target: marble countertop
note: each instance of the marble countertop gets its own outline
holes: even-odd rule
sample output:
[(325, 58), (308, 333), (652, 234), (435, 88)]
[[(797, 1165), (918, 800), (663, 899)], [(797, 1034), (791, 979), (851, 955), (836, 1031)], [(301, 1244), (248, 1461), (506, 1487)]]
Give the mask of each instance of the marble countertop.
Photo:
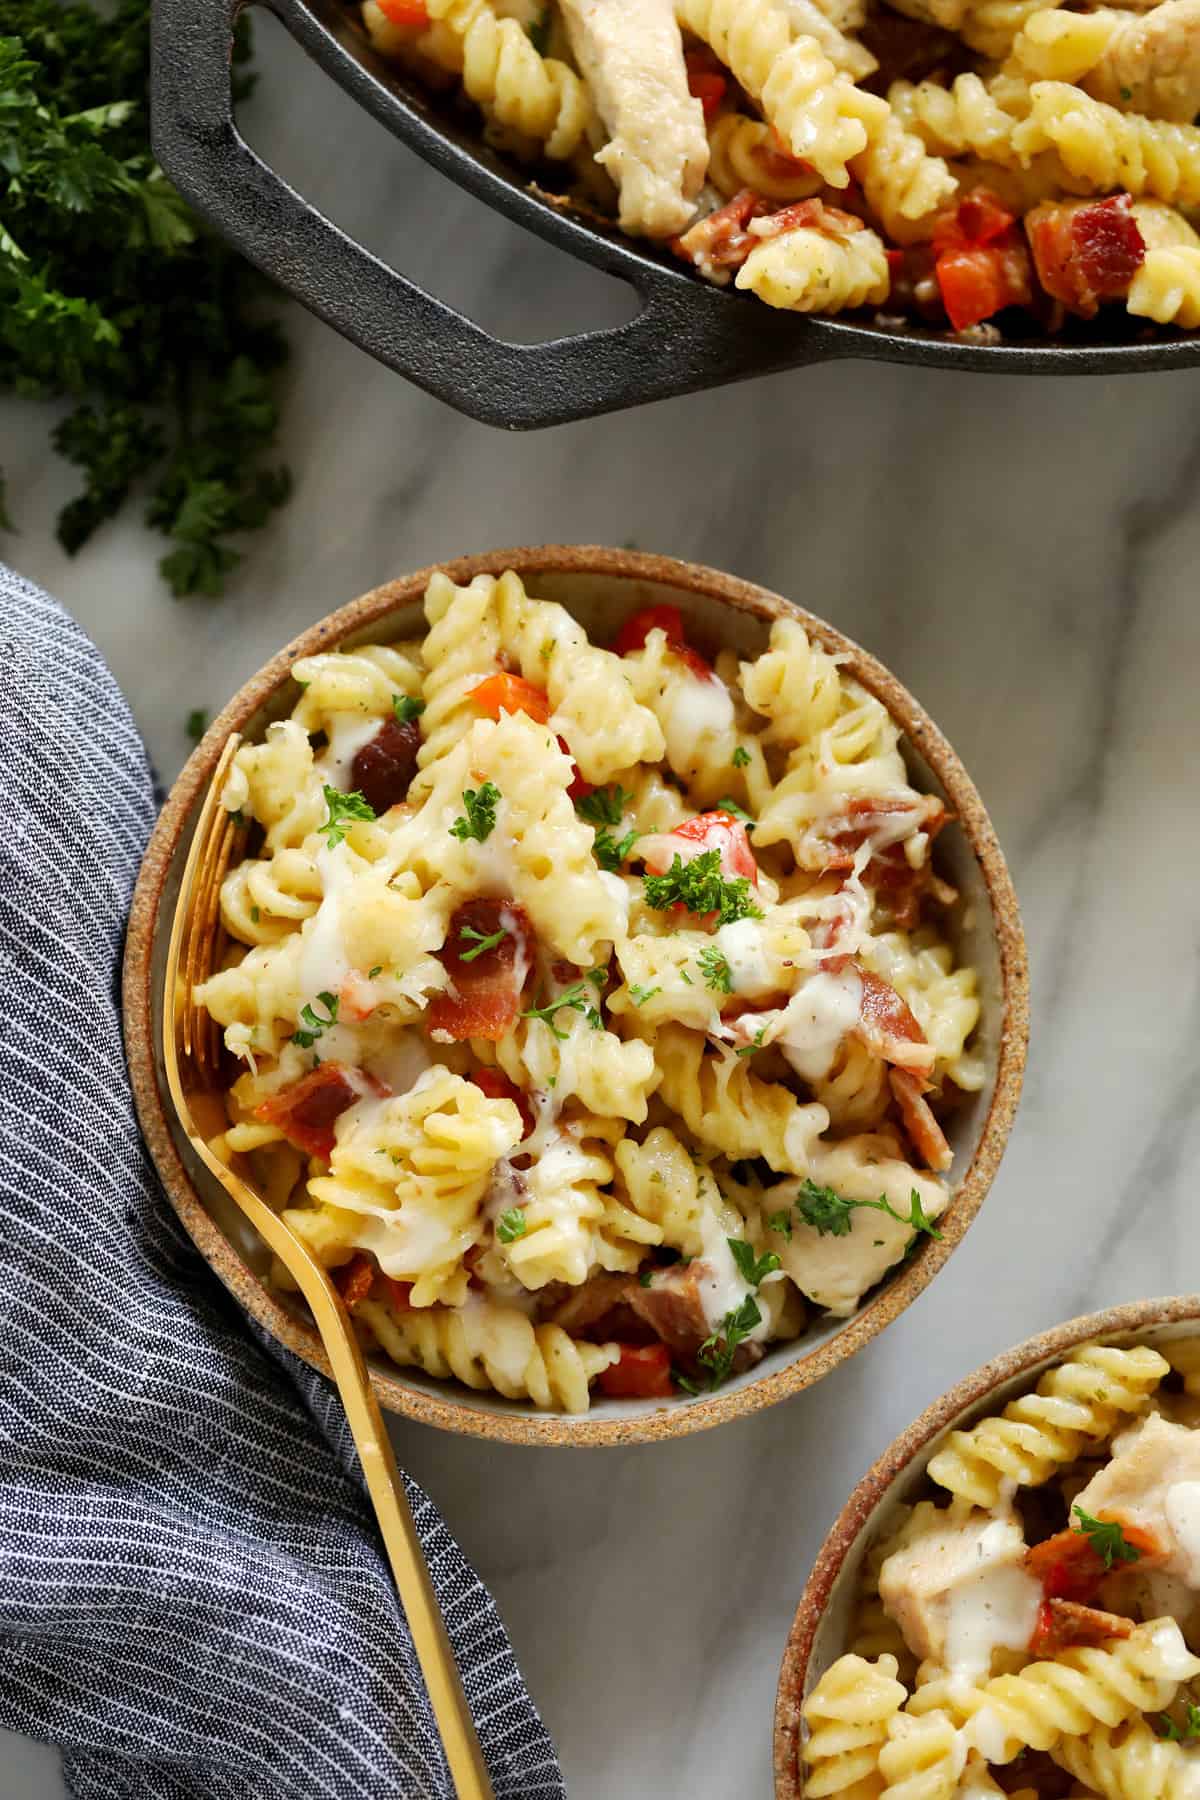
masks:
[[(778, 1662), (798, 1592), (825, 1531), (858, 1475), (920, 1408), (981, 1361), (1042, 1327), (1100, 1305), (1200, 1286), (1189, 1198), (1200, 1130), (1197, 1104), (1199, 854), (1188, 832), (1200, 746), (1200, 615), (1193, 572), (1200, 563), (1200, 373), (1069, 381), (952, 376), (857, 364), (806, 371), (513, 439), (467, 421), (382, 370), (307, 315), (297, 314), (284, 446), (297, 490), (219, 602), (174, 602), (155, 575), (156, 546), (132, 513), (72, 562), (53, 543), (52, 518), (72, 479), (46, 447), (46, 412), (8, 401), (0, 413), (0, 453), (20, 534), (3, 546), (10, 561), (62, 598), (100, 644), (126, 690), (164, 780), (183, 762), (189, 709), (214, 709), (281, 643), (319, 615), (391, 575), (466, 550), (545, 539), (624, 543), (716, 563), (795, 597), (876, 651), (940, 721), (977, 780), (1011, 862), (1031, 942), (1034, 1005), (1031, 1063), (1015, 1134), (990, 1199), (948, 1268), (897, 1325), (816, 1389), (739, 1425), (660, 1447), (570, 1453), (488, 1446), (398, 1424), (400, 1456), (431, 1492), (500, 1601), (530, 1686), (556, 1737), (575, 1800), (686, 1793), (698, 1800), (769, 1794), (771, 1718)], [(622, 316), (623, 292), (511, 227), (427, 170), (318, 76), (268, 21), (259, 38), (267, 71), (246, 130), (292, 180), (341, 222), (493, 329), (530, 338)], [(0, 1748), (12, 1800), (50, 1800), (61, 1793), (54, 1753), (4, 1740)]]

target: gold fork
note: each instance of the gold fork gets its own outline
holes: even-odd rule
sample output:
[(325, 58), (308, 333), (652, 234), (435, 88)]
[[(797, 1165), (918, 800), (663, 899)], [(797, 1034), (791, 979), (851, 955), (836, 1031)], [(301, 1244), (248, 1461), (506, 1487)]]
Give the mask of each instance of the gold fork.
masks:
[(173, 918), (166, 970), (163, 1015), (163, 1052), (167, 1082), (176, 1112), (195, 1152), (292, 1276), (309, 1306), (326, 1351), (353, 1436), (459, 1800), (493, 1800), (493, 1791), (389, 1438), (347, 1310), (330, 1277), (299, 1238), (253, 1189), (215, 1155), (197, 1124), (196, 1114), (212, 1117), (215, 1105), (220, 1043), (215, 1022), (194, 1002), (194, 991), (216, 965), (221, 946), (219, 890), (235, 849), (245, 837), (239, 820), (219, 804), (225, 776), (241, 739), (234, 733), (226, 743), (200, 811)]

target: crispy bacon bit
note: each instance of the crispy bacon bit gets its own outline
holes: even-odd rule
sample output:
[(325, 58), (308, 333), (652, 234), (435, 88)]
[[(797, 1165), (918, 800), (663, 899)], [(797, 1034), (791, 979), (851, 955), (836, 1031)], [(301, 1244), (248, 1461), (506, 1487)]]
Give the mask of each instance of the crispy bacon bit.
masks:
[(551, 709), (547, 692), (520, 676), (505, 672), (499, 672), (487, 678), (471, 690), (468, 697), (486, 716), (498, 721), (502, 711), (512, 714), (524, 713), (540, 724), (548, 721)]
[[(430, 1032), (436, 1041), (459, 1041), (472, 1036), (498, 1042), (518, 1016), (525, 975), (532, 964), (536, 938), (525, 910), (512, 900), (480, 896), (467, 902), (452, 914), (440, 958), (450, 977), (450, 990), (434, 997), (426, 1013)], [(474, 956), (480, 941), (501, 931), (505, 933), (494, 946)]]
[(713, 52), (706, 47), (690, 49), (684, 56), (689, 93), (700, 101), (706, 122), (713, 117), (721, 104), (728, 87), (727, 75)]
[(419, 723), (414, 719), (402, 724), (393, 718), (382, 723), (378, 732), (357, 752), (352, 764), (351, 787), (361, 793), (378, 817), (405, 800), (416, 768), (421, 739)]
[(471, 1072), (469, 1079), (490, 1098), (511, 1100), (520, 1112), (524, 1128), (523, 1137), (532, 1137), (536, 1122), (533, 1110), (527, 1096), (498, 1069), (480, 1068)]
[(600, 1373), (599, 1385), (602, 1392), (613, 1398), (669, 1398), (674, 1391), (670, 1370), (671, 1366), (670, 1352), (665, 1343), (659, 1342), (646, 1345), (621, 1344), (621, 1360)]
[(1113, 1639), (1123, 1639), (1132, 1636), (1134, 1620), (1073, 1601), (1053, 1597), (1041, 1603), (1035, 1628), (1028, 1647), (1030, 1655), (1036, 1658), (1052, 1658), (1065, 1649), (1082, 1646), (1100, 1646)]
[(299, 1081), (269, 1097), (256, 1108), (254, 1116), (263, 1122), (277, 1126), (291, 1143), (306, 1153), (328, 1160), (334, 1145), (334, 1127), (336, 1119), (362, 1096), (365, 1086), (335, 1062), (325, 1062)]
[[(1085, 1532), (1066, 1529), (1033, 1546), (1026, 1554), (1025, 1565), (1041, 1583), (1048, 1600), (1064, 1599), (1086, 1605), (1094, 1598), (1102, 1583), (1116, 1571), (1106, 1569), (1103, 1557)], [(1162, 1548), (1152, 1534), (1121, 1519), (1122, 1533), (1127, 1543), (1140, 1552), (1139, 1563), (1143, 1569), (1150, 1560), (1161, 1559)]]
[(931, 1067), (936, 1056), (912, 1011), (894, 987), (868, 970), (859, 968), (862, 993), (856, 1033), (872, 1052), (888, 1063), (925, 1074)]
[(613, 646), (615, 653), (622, 656), (643, 648), (651, 631), (657, 629), (663, 630), (670, 651), (687, 665), (694, 674), (703, 679), (714, 679), (714, 673), (709, 663), (687, 643), (680, 609), (666, 603), (639, 610), (624, 622), (618, 633)]
[(937, 1120), (924, 1096), (922, 1081), (906, 1069), (892, 1068), (889, 1073), (890, 1086), (899, 1108), (906, 1133), (917, 1152), (930, 1169), (939, 1172), (949, 1169), (953, 1159), (953, 1154)]
[(355, 1254), (350, 1261), (334, 1272), (334, 1283), (346, 1307), (351, 1311), (360, 1301), (370, 1296), (376, 1275), (376, 1265), (369, 1255), (360, 1251)]
[(1132, 210), (1132, 200), (1126, 192), (1097, 201), (1047, 202), (1033, 208), (1024, 220), (1038, 278), (1044, 289), (1069, 310), (1085, 318), (1095, 317), (1101, 300), (1123, 297), (1145, 256), (1145, 243)]
[(950, 815), (938, 797), (928, 794), (919, 796), (857, 796), (849, 802), (843, 811), (822, 822), (819, 831), (806, 834), (805, 849), (814, 846), (818, 860), (816, 865), (821, 871), (852, 868), (858, 850), (874, 835), (892, 835), (894, 842), (885, 845), (877, 852), (868, 869), (894, 849), (903, 856), (902, 839), (923, 830), (932, 840), (949, 820)]
[(789, 204), (765, 217), (757, 218), (750, 224), (749, 229), (753, 237), (760, 240), (777, 237), (799, 229), (813, 229), (821, 231), (828, 236), (843, 238), (865, 230), (864, 222), (854, 214), (828, 205), (816, 197)]
[(720, 284), (729, 283), (731, 271), (740, 267), (759, 241), (747, 229), (750, 221), (761, 217), (770, 211), (770, 203), (749, 188), (742, 190), (729, 201), (691, 226), (686, 233), (670, 242), (670, 248), (684, 260), (690, 261), (707, 278)]
[(626, 1302), (652, 1329), (656, 1337), (681, 1359), (692, 1360), (710, 1332), (699, 1289), (700, 1265), (693, 1262), (685, 1265), (677, 1265), (657, 1276), (651, 1286), (644, 1288), (632, 1280), (626, 1294)]
[(386, 1301), (394, 1311), (412, 1311), (411, 1298), (413, 1283), (396, 1279), (380, 1271), (380, 1281), (385, 1293)]
[(648, 1337), (649, 1329), (627, 1306), (628, 1295), (638, 1286), (636, 1279), (626, 1275), (596, 1273), (580, 1286), (567, 1289), (545, 1316), (575, 1337), (607, 1339), (617, 1336), (624, 1340), (631, 1336), (630, 1323), (641, 1326)]

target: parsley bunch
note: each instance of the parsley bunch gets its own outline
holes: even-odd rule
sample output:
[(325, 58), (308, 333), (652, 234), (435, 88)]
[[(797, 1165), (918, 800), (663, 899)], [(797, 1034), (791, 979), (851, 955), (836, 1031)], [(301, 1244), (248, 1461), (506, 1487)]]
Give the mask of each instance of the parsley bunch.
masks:
[[(6, 0), (0, 55), (0, 386), (16, 393), (75, 403), (53, 432), (55, 448), (82, 472), (83, 488), (58, 516), (58, 538), (72, 554), (121, 507), (136, 484), (148, 483), (147, 519), (171, 544), (159, 567), (175, 594), (217, 594), (243, 554), (229, 540), (264, 523), (290, 492), (287, 470), (266, 461), (276, 436), (278, 373), (287, 351), (277, 325), (256, 315), (255, 302), (265, 284), (204, 228), (154, 162), (148, 143), (149, 0), (119, 0), (110, 15), (81, 0)], [(0, 527), (10, 528), (0, 476)], [(249, 42), (242, 33), (237, 60), (245, 62)]]
[(719, 925), (732, 923), (745, 917), (762, 917), (761, 911), (754, 903), (748, 877), (726, 877), (722, 871), (719, 849), (703, 852), (686, 862), (676, 852), (669, 870), (661, 876), (647, 874), (644, 878), (645, 903), (653, 910), (666, 910), (679, 903), (689, 912), (700, 915), (715, 914)]

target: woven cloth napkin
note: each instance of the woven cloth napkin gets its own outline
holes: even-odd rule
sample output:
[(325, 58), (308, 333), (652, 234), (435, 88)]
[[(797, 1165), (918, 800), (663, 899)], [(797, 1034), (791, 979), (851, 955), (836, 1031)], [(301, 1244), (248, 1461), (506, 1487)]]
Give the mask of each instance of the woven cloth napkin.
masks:
[[(329, 1383), (253, 1332), (196, 1252), (166, 1203), (139, 1137), (124, 1063), (119, 998), (123, 934), (132, 888), (156, 809), (151, 773), (128, 708), (96, 649), (53, 601), (0, 565), (0, 1255), (0, 1725), (62, 1746), (66, 1784), (77, 1800), (399, 1800), (454, 1795), (408, 1631), (381, 1552), (339, 1405)], [(493, 1601), (423, 1492), (409, 1481), (409, 1496), (499, 1800), (560, 1800), (564, 1790), (552, 1743), (524, 1687)]]

